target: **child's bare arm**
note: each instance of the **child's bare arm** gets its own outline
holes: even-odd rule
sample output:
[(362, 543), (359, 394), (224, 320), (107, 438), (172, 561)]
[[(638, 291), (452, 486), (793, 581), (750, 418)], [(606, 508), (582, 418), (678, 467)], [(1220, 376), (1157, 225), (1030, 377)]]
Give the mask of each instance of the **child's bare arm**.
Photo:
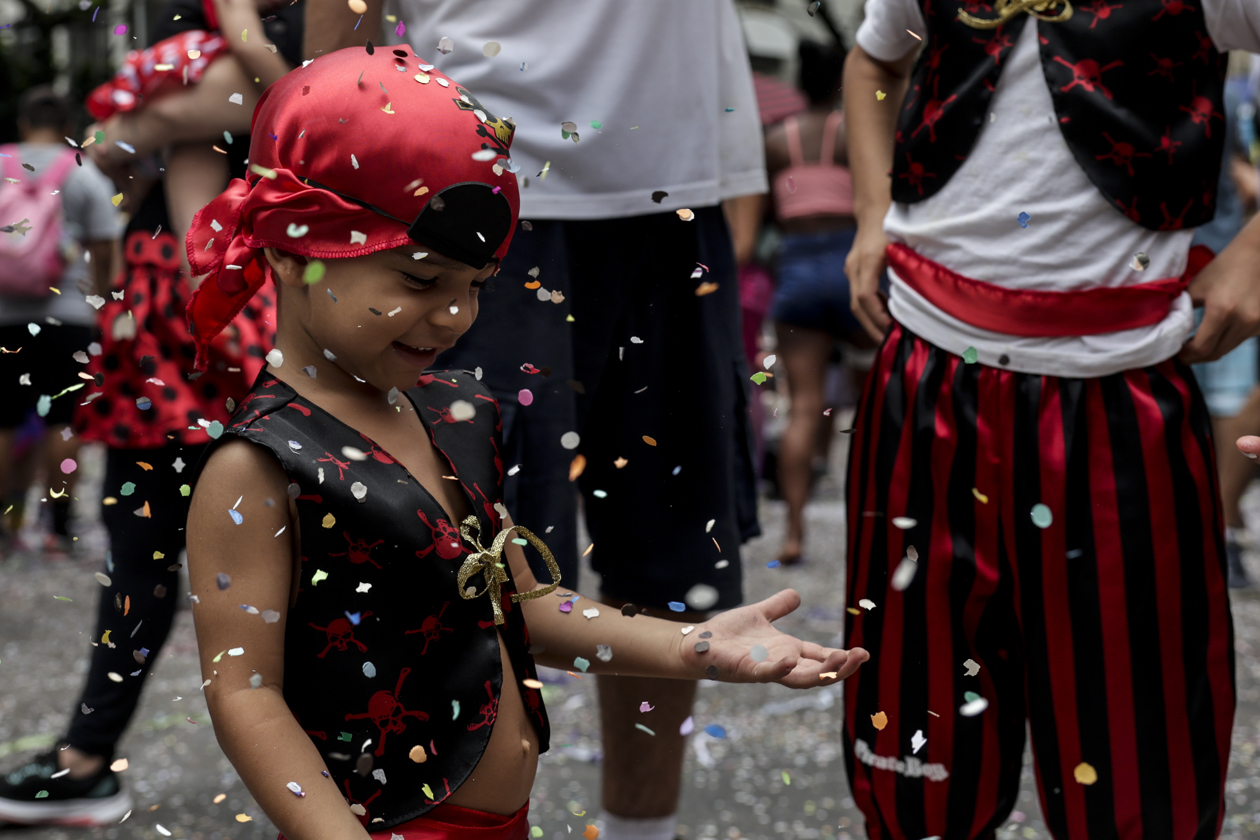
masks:
[[(326, 772), (326, 765), (283, 699), (284, 632), (289, 606), (293, 565), (286, 476), (268, 452), (245, 441), (230, 441), (216, 451), (207, 464), (194, 494), (188, 524), (189, 578), (196, 601), (194, 612), (206, 696), (218, 742), (267, 816), (290, 840), (352, 840), (368, 836)], [(286, 786), (296, 782), (305, 796), (300, 797)], [(228, 511), (233, 510), (241, 517), (239, 525)], [(267, 621), (274, 609), (280, 620)]]
[[(577, 657), (587, 660), (589, 672), (634, 676), (687, 679), (711, 678), (729, 682), (777, 682), (793, 688), (807, 688), (849, 677), (870, 656), (861, 648), (845, 651), (802, 641), (772, 628), (771, 622), (797, 609), (801, 600), (794, 590), (784, 590), (759, 603), (724, 612), (696, 625), (685, 637), (679, 623), (640, 615), (627, 617), (619, 610), (582, 596), (567, 614), (559, 610), (561, 599), (553, 595), (520, 602), (533, 643), (544, 647), (535, 659), (545, 665), (573, 671)], [(521, 593), (539, 588), (520, 547), (509, 541), (504, 547), (514, 579)], [(600, 645), (610, 646), (613, 656), (606, 664), (596, 656)], [(593, 608), (599, 610), (596, 617), (588, 619), (584, 613)], [(513, 524), (505, 517), (504, 528)]]
[(287, 62), (266, 39), (255, 0), (214, 0), (220, 24), (220, 31), (226, 39), (233, 54), (239, 59), (251, 79), (258, 79), (259, 90), (265, 89), (291, 69)]

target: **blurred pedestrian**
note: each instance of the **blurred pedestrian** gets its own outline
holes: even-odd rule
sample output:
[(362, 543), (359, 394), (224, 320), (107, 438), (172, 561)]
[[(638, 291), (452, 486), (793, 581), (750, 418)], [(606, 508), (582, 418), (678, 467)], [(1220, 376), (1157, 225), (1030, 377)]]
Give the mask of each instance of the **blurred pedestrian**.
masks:
[[(172, 231), (172, 207), (185, 207), (189, 196), (174, 194), (159, 176), (160, 150), (171, 141), (190, 144), (183, 173), (193, 190), (226, 187), (226, 174), (245, 175), (249, 135), (226, 144), (224, 130), (248, 130), (249, 114), (229, 99), (234, 80), (251, 71), (238, 55), (224, 54), (209, 66), (197, 85), (165, 92), (140, 108), (111, 116), (102, 127), (105, 143), (90, 145), (127, 186), (132, 209), (123, 240), (124, 271), (104, 293), (99, 315), (100, 346), (91, 351), (86, 370), (93, 383), (81, 397), (75, 424), (82, 438), (108, 445), (101, 514), (110, 536), (87, 676), (67, 730), (55, 748), (30, 759), (0, 779), (0, 823), (90, 825), (114, 823), (131, 808), (131, 797), (111, 767), (119, 742), (138, 705), (146, 676), (167, 638), (176, 612), (191, 471), (249, 389), (275, 339), (274, 294), (268, 289), (253, 298), (211, 345), (208, 369), (194, 371), (195, 346), (185, 322), (185, 308), (195, 282), (185, 271), (184, 244)], [(263, 31), (290, 67), (300, 63), (302, 6), (284, 6), (266, 26), (258, 17), (235, 18), (219, 4), (220, 17), (246, 30)], [(158, 43), (190, 31), (208, 31), (205, 5), (191, 0), (174, 0), (163, 9), (153, 36)], [(225, 142), (227, 167), (216, 185), (216, 168), (206, 166), (200, 147)], [(191, 110), (193, 126), (166, 127)], [(116, 144), (121, 135), (132, 152)]]
[[(1255, 465), (1239, 457), (1234, 450), (1235, 439), (1251, 430), (1256, 413), (1243, 411), (1252, 396), (1260, 408), (1260, 354), (1260, 340), (1253, 336), (1217, 360), (1196, 365), (1194, 369), (1212, 420), (1219, 470), (1229, 584), (1231, 588), (1246, 588), (1253, 585), (1243, 564), (1243, 547), (1250, 543), (1241, 507), (1242, 495), (1255, 475)], [(1216, 215), (1210, 222), (1196, 230), (1193, 242), (1211, 248), (1215, 254), (1225, 249), (1255, 211), (1254, 196), (1248, 194), (1245, 179), (1254, 169), (1249, 159), (1243, 124), (1255, 108), (1245, 76), (1237, 75), (1227, 80), (1224, 93), (1224, 107), (1226, 139), (1219, 183)]]
[(856, 234), (851, 177), (848, 167), (840, 87), (846, 53), (842, 45), (803, 40), (799, 44), (799, 85), (811, 104), (804, 114), (790, 116), (768, 132), (766, 140), (767, 167), (772, 181), (776, 221), (782, 234), (775, 266), (775, 291), (772, 307), (779, 367), (786, 375), (790, 401), (789, 421), (778, 450), (779, 490), (787, 505), (786, 534), (778, 558), (783, 565), (794, 565), (804, 558), (804, 509), (810, 493), (820, 432), (824, 427), (824, 395), (828, 368), (837, 340), (868, 349), (874, 345), (850, 310), (850, 288), (843, 266)]
[[(47, 555), (65, 556), (73, 546), (68, 524), (77, 475), (76, 458), (80, 442), (70, 429), (77, 393), (65, 390), (81, 383), (75, 354), (85, 354), (92, 340), (96, 314), (84, 297), (105, 294), (119, 225), (111, 184), (91, 161), (78, 159), (64, 138), (75, 133), (76, 108), (46, 85), (29, 89), (19, 98), (18, 110), (20, 144), (0, 147), (5, 182), (0, 185), (0, 212), (9, 227), (0, 236), (0, 380), (5, 396), (0, 405), (0, 505), (21, 509), (27, 484), (14, 481), (14, 456), (18, 430), (33, 410), (41, 416), (47, 428), (42, 445), (43, 479), (49, 487), (48, 528), (41, 547)], [(13, 547), (17, 529), (0, 524), (0, 559)]]
[[(511, 160), (521, 182), (522, 223), (473, 327), (437, 365), (480, 370), (503, 411), (505, 504), (517, 521), (546, 535), (567, 581), (577, 579), (575, 477), (584, 497), (592, 567), (602, 575), (601, 601), (695, 623), (709, 610), (735, 607), (742, 599), (739, 545), (757, 532), (747, 376), (741, 344), (738, 282), (731, 237), (722, 213), (722, 200), (766, 191), (761, 133), (747, 55), (733, 2), (500, 0), (471, 4), (457, 0), (409, 0), (399, 5), (396, 37), (420, 46), (424, 58), (474, 91), (460, 105), (516, 118)], [(604, 752), (602, 835), (606, 840), (673, 840), (685, 742), (679, 730), (691, 711), (696, 686), (681, 681), (600, 675), (599, 683)], [(306, 58), (337, 48), (380, 42), (381, 4), (370, 0), (362, 17), (341, 0), (309, 1)], [(633, 725), (645, 699), (655, 706), (656, 736), (646, 736)], [(531, 550), (540, 577), (546, 572)]]

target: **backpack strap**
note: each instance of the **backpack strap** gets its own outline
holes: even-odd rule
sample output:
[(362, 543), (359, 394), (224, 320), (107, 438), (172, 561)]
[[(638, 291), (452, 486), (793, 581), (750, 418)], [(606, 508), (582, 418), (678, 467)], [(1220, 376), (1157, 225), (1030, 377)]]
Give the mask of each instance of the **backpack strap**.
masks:
[(0, 154), (6, 155), (0, 161), (2, 164), (2, 176), (8, 178), (21, 179), (22, 172), (18, 158), (18, 147), (14, 144), (0, 145)]
[(76, 162), (74, 149), (68, 148), (49, 165), (38, 179), (38, 183), (41, 188), (50, 188), (58, 191), (64, 184)]

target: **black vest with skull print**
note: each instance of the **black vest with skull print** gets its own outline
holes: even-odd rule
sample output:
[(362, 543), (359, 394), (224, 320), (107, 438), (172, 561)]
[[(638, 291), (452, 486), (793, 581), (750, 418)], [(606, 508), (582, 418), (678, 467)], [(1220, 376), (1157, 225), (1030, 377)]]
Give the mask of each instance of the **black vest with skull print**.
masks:
[[(1174, 230), (1202, 225), (1213, 218), (1225, 133), (1223, 90), (1227, 57), (1216, 49), (1207, 31), (1201, 4), (1180, 0), (1093, 0), (1075, 7), (1067, 21), (1036, 20), (1042, 66), (1061, 132), (1077, 163), (1112, 206), (1145, 229)], [(898, 202), (915, 203), (937, 193), (967, 158), (988, 119), (989, 104), (1005, 62), (1030, 16), (1020, 11), (995, 29), (978, 29), (959, 18), (959, 11), (984, 19), (997, 19), (993, 4), (979, 0), (920, 0), (927, 24), (922, 50), (898, 121), (891, 196)], [(1053, 14), (1065, 9), (1061, 2), (1042, 13)]]
[[(458, 589), (457, 574), (470, 549), (435, 498), (398, 462), (374, 442), (308, 401), (264, 368), (224, 432), (267, 447), (284, 467), (299, 517), (300, 579), (295, 603), (286, 615), (284, 695), (291, 710), (324, 758), (337, 785), (369, 831), (391, 828), (421, 815), (446, 798), (467, 779), (485, 750), (496, 717), (504, 672), (489, 594), (465, 600)], [(395, 404), (416, 410), (479, 520), (481, 545), (488, 546), (501, 527), (501, 422), (497, 403), (471, 373), (453, 371), (426, 375)], [(516, 589), (510, 570), (501, 590), (505, 622), (500, 625), (527, 714), (536, 728), (542, 752), (548, 748), (549, 722), (538, 686), (522, 610), (509, 597)], [(468, 582), (484, 590), (484, 575), (478, 574)]]

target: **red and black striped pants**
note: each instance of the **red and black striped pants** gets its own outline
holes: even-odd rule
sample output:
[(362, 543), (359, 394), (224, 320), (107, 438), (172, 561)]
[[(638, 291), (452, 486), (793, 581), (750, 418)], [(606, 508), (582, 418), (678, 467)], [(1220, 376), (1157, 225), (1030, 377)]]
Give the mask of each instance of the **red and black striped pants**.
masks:
[[(1020, 374), (965, 362), (895, 325), (881, 349), (859, 406), (848, 478), (847, 643), (868, 649), (873, 658), (846, 682), (844, 740), (848, 775), (870, 837), (879, 840), (992, 838), (1017, 801), (1026, 725), (1031, 731), (1040, 798), (1047, 824), (1057, 840), (1212, 838), (1219, 832), (1235, 700), (1232, 622), (1226, 586), (1222, 519), (1208, 412), (1189, 369), (1174, 361), (1092, 380)], [(959, 711), (976, 694), (988, 701), (988, 708), (969, 717)], [(895, 570), (917, 552), (914, 576), (909, 585)]]

